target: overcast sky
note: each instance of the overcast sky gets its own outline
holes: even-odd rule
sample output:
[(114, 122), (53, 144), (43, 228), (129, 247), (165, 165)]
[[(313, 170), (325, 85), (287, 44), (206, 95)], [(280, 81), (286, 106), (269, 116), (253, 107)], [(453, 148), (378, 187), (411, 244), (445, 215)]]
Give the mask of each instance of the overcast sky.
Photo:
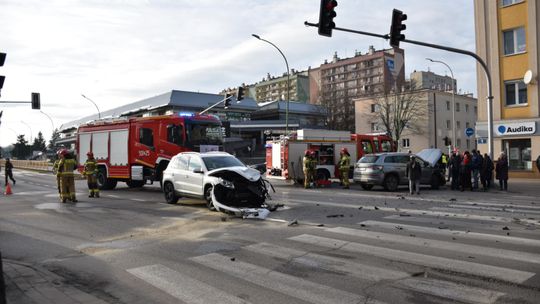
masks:
[[(365, 53), (371, 44), (377, 49), (389, 48), (388, 42), (382, 39), (335, 31), (332, 38), (318, 36), (316, 28), (303, 26), (303, 21), (318, 22), (319, 0), (190, 0), (70, 0), (0, 0), (0, 52), (7, 53), (7, 59), (0, 71), (6, 78), (1, 94), (0, 101), (29, 101), (31, 92), (41, 92), (41, 110), (51, 117), (56, 128), (63, 123), (96, 113), (96, 107), (80, 95), (85, 95), (94, 101), (102, 111), (167, 92), (173, 89), (217, 93), (225, 88), (260, 81), (266, 74), (281, 75), (286, 69), (283, 59), (273, 47), (250, 36), (255, 33), (277, 45), (287, 57), (290, 68), (301, 70), (318, 66), (336, 52), (340, 58), (353, 56), (355, 50)], [(398, 8), (408, 14), (406, 38), (475, 51), (473, 0), (381, 0), (338, 0), (336, 26), (384, 34), (389, 32), (392, 8)], [(407, 77), (414, 70), (430, 70), (439, 74), (450, 74), (445, 65), (427, 62), (426, 57), (444, 61), (451, 66), (460, 90), (476, 93), (476, 66), (474, 60), (465, 56), (403, 43), (401, 47), (405, 49), (405, 65)], [(52, 132), (51, 121), (37, 110), (32, 110), (29, 104), (17, 105), (0, 103), (0, 108), (4, 113), (0, 130), (0, 145), (5, 146), (15, 142), (17, 134), (24, 134), (27, 140), (42, 132), (48, 142)]]

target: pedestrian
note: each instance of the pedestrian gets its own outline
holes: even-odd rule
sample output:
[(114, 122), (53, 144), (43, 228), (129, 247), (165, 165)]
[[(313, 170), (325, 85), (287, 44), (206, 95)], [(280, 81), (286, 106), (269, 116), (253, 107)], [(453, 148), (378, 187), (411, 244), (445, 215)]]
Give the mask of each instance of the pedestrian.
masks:
[(5, 164), (5, 169), (4, 167), (5, 175), (5, 186), (9, 185), (8, 184), (8, 177), (13, 183), (14, 186), (16, 184), (16, 180), (13, 178), (13, 174), (12, 169), (13, 171), (13, 165), (8, 157), (7, 159), (6, 157)]
[(493, 163), (491, 159), (487, 153), (485, 153), (483, 159), (483, 164), (481, 174), (481, 178), (482, 182), (483, 190), (486, 191), (491, 187), (491, 182), (493, 175), (493, 170), (494, 168)]
[(495, 169), (496, 175), (496, 179), (500, 180), (499, 181), (499, 185), (501, 192), (502, 190), (507, 191), (508, 171), (508, 160), (506, 155), (505, 152), (501, 152), (499, 157), (497, 160)]
[(471, 155), (469, 151), (465, 151), (463, 157), (460, 168), (461, 191), (463, 191), (467, 188), (473, 191), (471, 179), (471, 164), (472, 160), (471, 159)]
[(99, 190), (97, 182), (97, 178), (98, 170), (97, 163), (92, 152), (88, 152), (87, 155), (88, 158), (84, 164), (84, 168), (82, 174), (87, 177), (87, 182), (89, 193), (88, 197), (93, 197), (100, 198)]
[(306, 189), (310, 188), (312, 180), (312, 171), (311, 167), (313, 166), (313, 163), (310, 150), (305, 150), (303, 159), (303, 163), (304, 183), (304, 188)]
[(460, 156), (457, 152), (454, 151), (452, 155), (450, 172), (451, 178), (452, 178), (451, 187), (452, 190), (457, 190), (459, 189), (460, 181), (460, 169), (462, 160)]
[(415, 188), (417, 194), (420, 194), (420, 185), (421, 171), (421, 167), (420, 163), (416, 160), (416, 156), (414, 155), (410, 155), (410, 160), (407, 165), (406, 172), (406, 176), (408, 177), (409, 181), (409, 191), (411, 195), (414, 194)]
[(479, 181), (480, 173), (482, 169), (483, 162), (483, 158), (480, 152), (473, 148), (472, 153), (471, 165), (472, 173), (473, 183), (472, 185), (473, 189), (478, 189), (479, 187)]
[(443, 176), (446, 176), (446, 172), (448, 165), (448, 156), (444, 153), (442, 153), (441, 158), (441, 170), (443, 174)]
[(347, 149), (348, 148), (343, 147), (340, 152), (340, 160), (338, 165), (339, 169), (341, 182), (343, 185), (343, 189), (349, 189), (350, 184), (349, 181), (350, 159), (350, 155)]
[(56, 177), (57, 188), (59, 193), (61, 193), (61, 175), (59, 171), (59, 165), (61, 158), (60, 151), (61, 153), (62, 149), (59, 149), (56, 154), (57, 156), (57, 158), (53, 164), (53, 169), (52, 167), (53, 173)]
[(75, 188), (74, 179), (74, 175), (73, 171), (77, 168), (77, 164), (72, 154), (67, 151), (69, 150), (63, 149), (60, 154), (61, 154), (61, 159), (59, 163), (59, 171), (61, 175), (61, 191), (60, 195), (62, 204), (69, 200), (73, 202), (77, 202)]

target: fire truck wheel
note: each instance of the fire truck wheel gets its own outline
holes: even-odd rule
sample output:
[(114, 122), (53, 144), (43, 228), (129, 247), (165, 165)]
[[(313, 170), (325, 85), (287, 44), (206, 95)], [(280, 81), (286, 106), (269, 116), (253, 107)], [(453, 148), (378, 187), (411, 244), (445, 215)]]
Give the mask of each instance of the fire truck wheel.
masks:
[(330, 175), (328, 171), (324, 169), (318, 169), (316, 173), (316, 180), (328, 180), (330, 177)]
[(170, 182), (165, 183), (165, 184), (163, 188), (165, 199), (168, 204), (176, 204), (178, 201), (179, 197), (175, 192), (173, 184)]
[(213, 204), (212, 197), (212, 191), (213, 187), (209, 185), (210, 186), (206, 186), (204, 194), (204, 199), (206, 200), (206, 204), (209, 210), (214, 211), (216, 211), (216, 209)]
[(111, 190), (115, 188), (117, 184), (117, 180), (109, 179), (107, 177), (106, 173), (105, 168), (101, 167), (98, 171), (97, 182), (98, 182), (98, 186), (100, 190)]

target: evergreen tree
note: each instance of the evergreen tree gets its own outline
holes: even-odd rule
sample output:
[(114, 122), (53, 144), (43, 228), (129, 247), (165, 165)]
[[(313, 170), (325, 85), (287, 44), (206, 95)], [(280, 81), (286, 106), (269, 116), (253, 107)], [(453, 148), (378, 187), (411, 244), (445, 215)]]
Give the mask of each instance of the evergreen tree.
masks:
[(48, 147), (50, 149), (54, 149), (55, 147), (56, 142), (60, 139), (60, 132), (59, 134), (58, 129), (54, 129), (53, 134), (52, 132), (51, 138), (49, 142)]
[(37, 134), (39, 135), (34, 139), (34, 142), (32, 146), (32, 150), (35, 151), (45, 151), (46, 149), (46, 142), (41, 131)]
[(27, 157), (30, 153), (30, 146), (28, 145), (28, 141), (24, 138), (25, 134), (22, 134), (17, 136), (17, 141), (14, 145), (14, 147), (11, 153), (13, 157), (15, 157), (19, 159), (26, 159)]

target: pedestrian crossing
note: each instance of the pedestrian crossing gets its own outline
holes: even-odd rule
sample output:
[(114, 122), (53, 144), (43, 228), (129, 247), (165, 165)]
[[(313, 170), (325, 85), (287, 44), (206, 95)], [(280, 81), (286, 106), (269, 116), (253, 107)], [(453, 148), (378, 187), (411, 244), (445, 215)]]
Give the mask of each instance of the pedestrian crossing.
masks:
[[(251, 303), (249, 299), (220, 286), (219, 281), (226, 280), (242, 286), (256, 286), (262, 290), (291, 298), (290, 303), (502, 303), (512, 302), (529, 303), (514, 294), (492, 286), (487, 282), (493, 282), (505, 286), (528, 286), (540, 270), (540, 239), (500, 235), (495, 231), (472, 232), (464, 230), (452, 230), (426, 226), (424, 222), (412, 223), (413, 217), (407, 217), (407, 225), (395, 218), (361, 221), (351, 227), (322, 227), (271, 242), (256, 242), (242, 246), (237, 252), (215, 252), (191, 257), (188, 261), (195, 264), (199, 272), (215, 272), (211, 279), (191, 278), (189, 271), (183, 272), (183, 267), (171, 268), (158, 264), (145, 265), (128, 269), (129, 273), (185, 303)], [(469, 220), (474, 227), (480, 223)], [(269, 297), (267, 303), (272, 303)]]

